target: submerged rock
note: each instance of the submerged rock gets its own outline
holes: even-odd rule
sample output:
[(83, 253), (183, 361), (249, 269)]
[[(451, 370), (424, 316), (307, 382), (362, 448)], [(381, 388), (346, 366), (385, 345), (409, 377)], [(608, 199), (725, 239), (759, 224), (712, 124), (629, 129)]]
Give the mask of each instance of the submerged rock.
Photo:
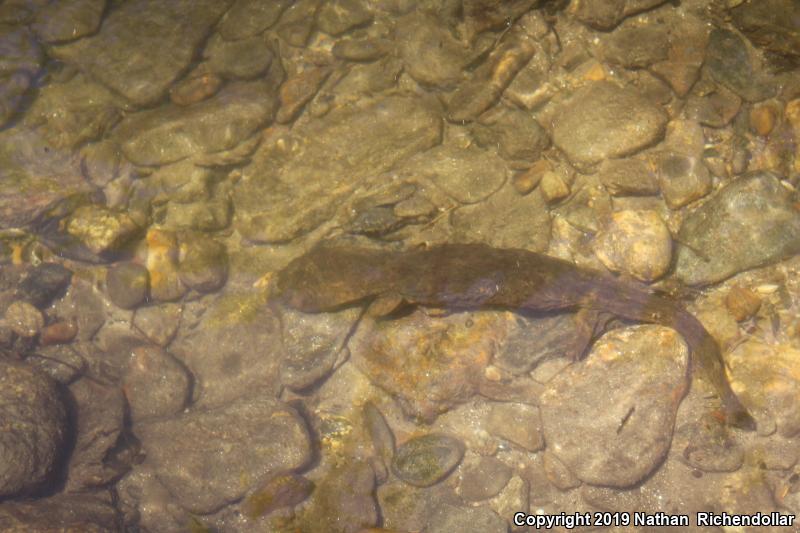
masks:
[(676, 275), (685, 283), (693, 285), (703, 285), (723, 280), (738, 272), (780, 260), (800, 252), (800, 215), (795, 206), (792, 193), (782, 186), (776, 175), (766, 172), (757, 172), (740, 178), (723, 187), (717, 194), (685, 219), (679, 233), (680, 242), (686, 245), (678, 247), (676, 269)]
[(163, 97), (172, 83), (188, 68), (198, 48), (204, 41), (210, 28), (224, 14), (231, 0), (176, 0), (165, 3), (159, 0), (132, 0), (121, 4), (109, 13), (98, 34), (53, 49), (52, 54), (63, 61), (74, 64), (105, 85), (139, 105), (151, 105)]

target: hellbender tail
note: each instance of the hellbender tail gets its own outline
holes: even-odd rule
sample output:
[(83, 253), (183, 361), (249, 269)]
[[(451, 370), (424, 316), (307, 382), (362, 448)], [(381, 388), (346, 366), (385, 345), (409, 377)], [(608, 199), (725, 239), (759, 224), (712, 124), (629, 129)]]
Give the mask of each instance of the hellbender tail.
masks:
[(694, 361), (705, 379), (711, 383), (722, 401), (726, 423), (732, 426), (748, 430), (755, 430), (755, 422), (733, 391), (725, 373), (725, 366), (718, 344), (701, 323), (690, 313), (673, 302), (650, 292), (646, 288), (628, 284), (618, 283), (614, 281), (594, 291), (594, 298), (597, 309), (609, 311), (615, 314), (632, 320), (655, 323), (674, 328), (683, 336), (691, 351), (689, 369), (691, 373)]

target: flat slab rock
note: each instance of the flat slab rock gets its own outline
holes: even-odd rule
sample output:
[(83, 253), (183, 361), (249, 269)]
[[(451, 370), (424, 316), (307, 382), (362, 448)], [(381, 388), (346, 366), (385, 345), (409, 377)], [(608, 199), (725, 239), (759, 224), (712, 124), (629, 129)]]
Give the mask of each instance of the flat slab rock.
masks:
[(267, 83), (255, 81), (234, 83), (227, 86), (211, 99), (189, 106), (171, 105), (130, 115), (124, 119), (114, 131), (114, 135), (120, 139), (123, 153), (134, 164), (154, 166), (175, 162), (192, 155), (223, 151), (235, 147), (272, 119), (276, 104), (274, 91)]
[(556, 146), (565, 152), (572, 162), (580, 166), (589, 166), (607, 159), (631, 154), (660, 140), (664, 134), (668, 118), (662, 110), (632, 88), (623, 88), (609, 82), (594, 82), (580, 89), (562, 106), (553, 123), (553, 140)]
[(341, 205), (344, 198), (366, 179), (377, 176), (415, 154), (441, 142), (442, 122), (434, 104), (421, 103), (419, 99), (397, 96), (391, 96), (363, 104), (345, 106), (335, 109), (320, 119), (294, 129), (288, 143), (293, 148), (290, 155), (278, 147), (282, 143), (265, 144), (254, 157), (252, 164), (245, 168), (233, 196), (239, 230), (250, 240), (261, 242), (283, 242), (313, 229), (332, 216)]
[(182, 505), (192, 513), (207, 514), (243, 497), (248, 490), (278, 471), (298, 469), (311, 461), (311, 442), (306, 423), (293, 408), (275, 399), (263, 397), (242, 399), (218, 409), (203, 411), (193, 411), (177, 418), (144, 424), (134, 430), (141, 440), (149, 462), (155, 469), (159, 479)]
[(585, 362), (568, 367), (549, 382), (540, 399), (545, 439), (549, 450), (581, 480), (590, 484), (615, 487), (629, 487), (641, 481), (659, 465), (669, 450), (677, 408), (687, 388), (686, 367), (688, 348), (675, 330), (659, 326), (643, 325), (611, 331), (598, 340)]
[(111, 11), (96, 35), (53, 49), (52, 54), (62, 60), (76, 65), (102, 83), (139, 105), (148, 105), (156, 102), (164, 96), (168, 88), (189, 66), (198, 47), (202, 44), (211, 28), (231, 4), (231, 0), (172, 0), (168, 2), (157, 0), (131, 0), (120, 4), (118, 8)]

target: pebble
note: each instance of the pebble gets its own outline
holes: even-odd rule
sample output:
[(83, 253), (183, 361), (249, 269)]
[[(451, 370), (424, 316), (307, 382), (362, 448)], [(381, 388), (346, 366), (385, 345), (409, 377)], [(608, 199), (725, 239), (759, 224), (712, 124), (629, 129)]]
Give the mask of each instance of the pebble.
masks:
[(149, 274), (147, 269), (143, 266), (132, 262), (122, 262), (110, 268), (106, 274), (106, 292), (110, 301), (122, 309), (133, 309), (140, 305), (145, 299), (147, 295)]
[(59, 466), (67, 436), (67, 412), (56, 382), (43, 373), (25, 364), (0, 358), (0, 448), (3, 452), (0, 456), (0, 497), (6, 498), (28, 495), (48, 480)]
[(67, 232), (78, 239), (94, 254), (101, 254), (118, 252), (124, 244), (139, 231), (139, 227), (126, 213), (113, 211), (97, 205), (86, 205), (77, 208), (72, 214), (67, 224)]
[(367, 62), (379, 59), (387, 54), (388, 44), (379, 40), (367, 38), (359, 39), (345, 39), (337, 41), (332, 48), (331, 52), (336, 58), (352, 61)]
[(153, 346), (139, 346), (132, 351), (122, 381), (123, 390), (128, 402), (131, 420), (135, 424), (154, 418), (165, 417), (180, 413), (187, 404), (190, 396), (191, 378), (185, 367), (170, 354), (161, 348)]
[(656, 211), (625, 210), (613, 213), (610, 222), (597, 234), (593, 243), (595, 254), (606, 267), (613, 271), (624, 272), (642, 281), (651, 282), (663, 276), (670, 267), (672, 258), (672, 239), (669, 228)]
[(5, 125), (13, 119), (23, 102), (23, 98), (31, 85), (31, 79), (30, 75), (24, 72), (17, 72), (8, 76), (0, 76), (0, 127)]
[(276, 116), (276, 121), (282, 124), (290, 122), (296, 118), (302, 110), (306, 103), (312, 99), (317, 93), (321, 86), (330, 75), (332, 71), (329, 67), (313, 67), (294, 76), (290, 76), (280, 88), (279, 95), (281, 105)]
[(416, 487), (429, 487), (441, 481), (449, 475), (462, 460), (465, 449), (462, 442), (450, 436), (439, 434), (430, 434), (410, 439), (402, 444), (397, 450), (392, 463), (392, 470), (397, 477), (409, 484)]
[(103, 188), (119, 176), (121, 164), (121, 156), (119, 145), (113, 141), (107, 139), (90, 143), (82, 147), (80, 151), (81, 157), (81, 168), (83, 176), (97, 187)]
[(558, 202), (569, 196), (571, 191), (569, 182), (559, 171), (545, 171), (542, 176), (539, 184), (539, 188), (544, 199), (549, 204), (553, 204)]
[(178, 269), (179, 248), (177, 237), (173, 232), (151, 227), (146, 236), (147, 248), (146, 267), (149, 274), (149, 282), (150, 295), (153, 300), (160, 302), (174, 301), (183, 296), (188, 288), (180, 280)]
[(679, 454), (680, 460), (689, 466), (707, 472), (732, 472), (738, 470), (744, 462), (744, 451), (742, 447), (728, 432), (722, 423), (718, 420), (708, 417), (697, 421), (688, 423), (676, 429), (672, 445)]
[(725, 302), (726, 306), (736, 320), (741, 322), (750, 318), (757, 312), (761, 306), (761, 299), (755, 291), (736, 285), (729, 290), (725, 298)]
[(771, 133), (777, 120), (775, 108), (768, 104), (763, 105), (756, 105), (750, 110), (749, 119), (751, 129), (758, 135), (765, 137)]
[(36, 307), (24, 301), (15, 301), (7, 307), (4, 315), (5, 323), (12, 331), (20, 337), (27, 339), (35, 337), (40, 333), (44, 326), (44, 316)]
[(40, 339), (40, 346), (46, 346), (60, 344), (66, 344), (72, 341), (76, 336), (78, 332), (77, 326), (73, 320), (62, 320), (46, 326), (42, 329)]
[(526, 195), (533, 191), (540, 183), (544, 173), (551, 170), (551, 164), (546, 160), (542, 159), (535, 162), (531, 167), (524, 171), (516, 173), (512, 179), (512, 184), (517, 192), (521, 195)]
[(174, 85), (170, 89), (169, 93), (171, 102), (181, 106), (187, 106), (207, 99), (216, 94), (223, 84), (223, 79), (219, 76), (211, 71), (207, 64), (201, 63)]
[(672, 153), (661, 153), (656, 159), (658, 180), (662, 195), (668, 207), (672, 209), (678, 209), (707, 195), (711, 190), (713, 185), (711, 177), (701, 158)]

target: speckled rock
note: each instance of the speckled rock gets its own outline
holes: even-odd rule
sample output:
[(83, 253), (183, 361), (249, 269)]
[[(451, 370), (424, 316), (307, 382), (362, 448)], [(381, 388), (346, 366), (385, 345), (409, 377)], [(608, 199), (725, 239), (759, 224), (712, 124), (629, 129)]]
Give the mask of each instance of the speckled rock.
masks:
[(362, 321), (348, 344), (355, 364), (374, 383), (396, 396), (407, 415), (429, 421), (458, 404), (467, 400), (475, 393), (478, 380), (497, 348), (497, 341), (504, 336), (507, 325), (502, 318), (493, 313), (456, 313), (436, 319), (418, 310), (407, 316), (389, 321)]
[[(686, 283), (694, 285), (712, 283), (726, 278), (737, 272), (776, 261), (800, 252), (800, 217), (793, 205), (792, 194), (781, 185), (777, 177), (770, 173), (759, 172), (746, 175), (726, 185), (709, 201), (689, 215), (684, 221), (678, 236), (688, 246), (679, 246), (677, 254), (676, 275)], [(702, 257), (698, 254), (692, 250), (701, 250)]]
[(408, 484), (419, 487), (427, 487), (438, 483), (451, 473), (462, 460), (464, 453), (464, 446), (462, 442), (450, 436), (439, 434), (429, 434), (413, 438), (399, 446), (392, 462), (392, 471), (401, 479)]
[(568, 102), (563, 105), (553, 123), (553, 140), (556, 146), (563, 150), (574, 164), (591, 165), (606, 159), (623, 156), (634, 152), (661, 139), (667, 123), (667, 117), (663, 112), (631, 88), (621, 88), (609, 82), (594, 82), (578, 90)]
[(124, 392), (129, 404), (131, 421), (136, 424), (148, 419), (178, 414), (188, 402), (190, 390), (190, 376), (182, 364), (167, 352), (157, 347), (142, 346), (132, 351), (122, 382)]
[(296, 469), (308, 463), (311, 458), (311, 442), (305, 423), (294, 409), (272, 398), (257, 396), (236, 401), (215, 410), (195, 410), (174, 419), (141, 424), (135, 429), (147, 454), (147, 461), (155, 467), (159, 478), (184, 507), (194, 513), (207, 514), (244, 496), (253, 485), (279, 471)]
[(319, 315), (313, 315), (282, 309), (282, 324), (283, 356), (280, 363), (281, 382), (292, 389), (303, 390), (320, 381), (332, 371), (336, 362), (342, 357), (341, 351), (344, 347), (345, 342), (359, 318), (361, 310), (356, 308), (343, 310), (337, 313), (327, 313)]
[(76, 65), (89, 73), (94, 78), (138, 105), (153, 104), (165, 95), (169, 87), (190, 64), (195, 55), (196, 49), (205, 39), (211, 26), (217, 21), (231, 4), (231, 0), (179, 0), (165, 4), (157, 0), (133, 0), (120, 5), (117, 9), (112, 10), (104, 21), (98, 34), (55, 48), (52, 53), (55, 57)]
[(44, 315), (35, 307), (29, 303), (24, 301), (15, 301), (8, 306), (4, 314), (4, 319), (6, 326), (10, 328), (16, 335), (28, 339), (37, 336), (40, 332), (44, 325)]
[(664, 275), (670, 266), (672, 257), (672, 239), (669, 229), (657, 212), (649, 211), (624, 210), (613, 213), (609, 224), (596, 236), (593, 244), (596, 254), (606, 267), (613, 271), (622, 271), (643, 281), (650, 282)]
[(73, 212), (67, 224), (67, 232), (77, 238), (93, 253), (100, 254), (118, 252), (122, 246), (138, 232), (139, 228), (127, 213), (112, 211), (98, 205), (88, 205), (80, 207)]
[(2, 359), (0, 363), (0, 406), (0, 426), (0, 488), (0, 496), (5, 498), (25, 495), (31, 492), (48, 480), (58, 466), (67, 434), (67, 411), (55, 381), (39, 371), (27, 365)]
[(660, 464), (669, 450), (677, 407), (687, 388), (686, 367), (688, 352), (686, 345), (675, 331), (659, 326), (638, 326), (609, 332), (598, 341), (585, 361), (567, 368), (550, 381), (541, 397), (541, 411), (545, 437), (550, 451), (584, 482), (611, 487), (628, 487), (640, 482)]
[(446, 143), (420, 154), (412, 159), (404, 169), (408, 172), (420, 174), (430, 179), (459, 202), (467, 204), (474, 204), (486, 199), (501, 187), (510, 175), (510, 169), (504, 160), (492, 152), (474, 146), (463, 148), (451, 143)]

